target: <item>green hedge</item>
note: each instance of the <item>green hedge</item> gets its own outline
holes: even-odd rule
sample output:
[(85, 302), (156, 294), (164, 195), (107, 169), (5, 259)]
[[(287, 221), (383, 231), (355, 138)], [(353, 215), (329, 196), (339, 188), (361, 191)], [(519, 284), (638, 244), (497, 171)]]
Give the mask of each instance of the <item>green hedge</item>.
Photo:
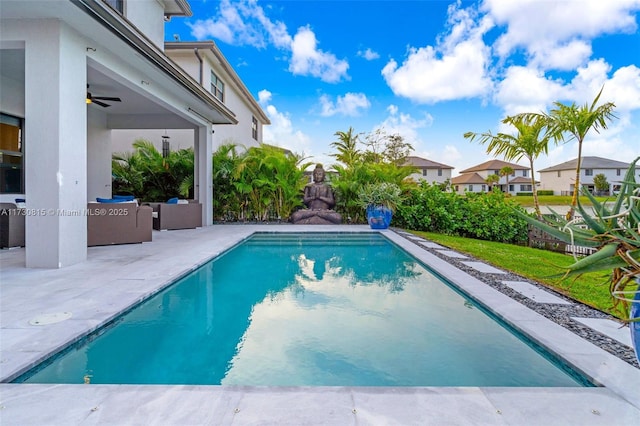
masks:
[(525, 221), (515, 214), (514, 210), (525, 211), (518, 203), (505, 197), (502, 192), (467, 193), (463, 197), (456, 193), (443, 191), (437, 186), (423, 183), (416, 189), (409, 191), (403, 203), (399, 205), (393, 218), (393, 225), (414, 230), (432, 232), (509, 243), (519, 243), (527, 241), (527, 225)]
[(537, 194), (541, 196), (552, 196), (554, 195), (554, 191), (552, 190), (541, 190), (537, 191)]

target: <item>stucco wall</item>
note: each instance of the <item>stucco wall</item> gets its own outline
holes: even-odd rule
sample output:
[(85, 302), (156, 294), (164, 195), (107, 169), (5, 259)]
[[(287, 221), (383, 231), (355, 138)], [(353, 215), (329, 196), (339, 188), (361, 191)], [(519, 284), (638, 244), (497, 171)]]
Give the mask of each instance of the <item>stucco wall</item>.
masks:
[(96, 197), (107, 198), (111, 198), (112, 194), (111, 179), (111, 140), (110, 131), (107, 127), (107, 117), (105, 112), (100, 111), (96, 108), (87, 108), (87, 162), (90, 166), (87, 171), (87, 201), (95, 201)]
[[(235, 114), (238, 121), (238, 125), (214, 125), (214, 148), (229, 141), (233, 141), (247, 147), (256, 146), (262, 141), (262, 124), (258, 122), (258, 140), (252, 139), (252, 120), (253, 114), (245, 99), (232, 83), (219, 64), (210, 59), (211, 54), (200, 50), (200, 56), (203, 60), (202, 85), (206, 90), (211, 91), (211, 74), (212, 70), (220, 80), (224, 81), (225, 89), (224, 104)], [(200, 78), (200, 65), (194, 51), (181, 51), (171, 50), (166, 52), (175, 62), (198, 82)]]
[(163, 49), (164, 43), (164, 6), (157, 0), (127, 0), (125, 4), (125, 15), (135, 26), (161, 49)]
[[(540, 172), (541, 189), (554, 191), (554, 195), (559, 195), (563, 192), (573, 191), (575, 179), (575, 170), (562, 170), (559, 177), (557, 171)], [(593, 185), (593, 177), (599, 174), (604, 174), (607, 180), (610, 185), (619, 185), (626, 173), (626, 169), (592, 169), (592, 175), (586, 176), (584, 168), (580, 172), (580, 185)]]
[(427, 176), (423, 175), (422, 169), (419, 173), (410, 174), (412, 175), (408, 176), (414, 180), (414, 181), (418, 182), (422, 180), (431, 183), (435, 182), (436, 183), (444, 183), (447, 179), (451, 180), (452, 170), (450, 169), (442, 169), (442, 173), (441, 176), (438, 176), (438, 169), (427, 169)]

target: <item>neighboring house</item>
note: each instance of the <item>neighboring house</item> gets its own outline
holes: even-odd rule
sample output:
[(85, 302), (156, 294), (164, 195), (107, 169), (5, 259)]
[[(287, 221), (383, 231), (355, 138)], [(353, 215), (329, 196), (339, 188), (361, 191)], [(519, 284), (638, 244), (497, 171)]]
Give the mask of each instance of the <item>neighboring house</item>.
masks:
[(17, 198), (26, 198), (26, 207), (35, 214), (26, 215), (26, 267), (58, 268), (84, 261), (87, 256), (87, 217), (80, 213), (95, 197), (111, 197), (111, 178), (112, 132), (116, 129), (182, 129), (192, 131), (196, 159), (195, 195), (203, 205), (203, 226), (212, 224), (212, 130), (238, 123), (238, 118), (230, 108), (180, 67), (164, 53), (164, 22), (174, 16), (191, 16), (191, 11), (186, 0), (107, 0), (13, 1), (1, 0), (0, 77), (2, 139), (0, 145), (2, 152), (0, 201), (13, 201)]
[[(222, 144), (232, 142), (239, 144), (246, 148), (259, 145), (263, 140), (263, 126), (271, 123), (259, 105), (217, 46), (213, 41), (200, 41), (198, 42), (168, 42), (164, 43), (165, 54), (183, 69), (201, 85), (222, 103), (232, 111), (237, 121), (236, 125), (213, 126), (213, 140), (214, 150)], [(134, 140), (141, 138), (151, 141), (160, 151), (162, 144), (163, 136), (169, 136), (170, 149), (175, 150), (193, 146), (193, 132), (186, 130), (159, 130), (132, 130), (118, 131), (114, 136), (113, 151), (118, 152), (131, 150), (131, 145)]]
[[(476, 166), (461, 171), (459, 176), (452, 178), (452, 186), (454, 191), (463, 194), (466, 192), (483, 192), (488, 190), (490, 185), (486, 182), (487, 176), (496, 174), (500, 177), (499, 181), (495, 184), (503, 193), (515, 194), (521, 192), (532, 192), (532, 187), (530, 173), (530, 169), (524, 166), (499, 160), (490, 160)], [(500, 170), (505, 167), (509, 167), (513, 169), (513, 173), (508, 176), (500, 176)]]
[(411, 174), (409, 177), (418, 182), (422, 180), (431, 183), (442, 184), (451, 180), (452, 172), (454, 167), (415, 156), (407, 156), (405, 165), (410, 165), (415, 167), (419, 170), (418, 173)]
[[(595, 189), (593, 178), (599, 174), (604, 174), (609, 184), (609, 191), (613, 192), (620, 188), (620, 183), (629, 167), (630, 163), (622, 162), (594, 156), (586, 156), (582, 158), (580, 172), (580, 185), (593, 193)], [(575, 188), (575, 183), (577, 158), (569, 161), (546, 168), (539, 171), (540, 175), (541, 189), (554, 191), (554, 195), (572, 195)]]

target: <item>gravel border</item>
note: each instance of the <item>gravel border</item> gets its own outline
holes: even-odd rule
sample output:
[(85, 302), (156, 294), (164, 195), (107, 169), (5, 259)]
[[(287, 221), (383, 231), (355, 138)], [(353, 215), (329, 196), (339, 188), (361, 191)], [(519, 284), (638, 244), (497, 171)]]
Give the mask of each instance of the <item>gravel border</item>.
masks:
[[(621, 322), (617, 318), (568, 297), (543, 284), (502, 269), (498, 266), (494, 265), (465, 253), (466, 259), (459, 259), (442, 254), (440, 249), (431, 248), (413, 238), (419, 237), (430, 243), (436, 243), (425, 238), (401, 229), (390, 228), (397, 234), (443, 260), (531, 309), (592, 343), (636, 368), (640, 368), (633, 349), (591, 328), (570, 318), (572, 317), (607, 319)], [(502, 281), (520, 281), (528, 283), (571, 303), (571, 305), (542, 303), (532, 300), (502, 283)], [(470, 260), (482, 262), (498, 268), (506, 272), (506, 274), (493, 274), (480, 272), (473, 268), (461, 262)], [(455, 250), (442, 246), (450, 250)]]

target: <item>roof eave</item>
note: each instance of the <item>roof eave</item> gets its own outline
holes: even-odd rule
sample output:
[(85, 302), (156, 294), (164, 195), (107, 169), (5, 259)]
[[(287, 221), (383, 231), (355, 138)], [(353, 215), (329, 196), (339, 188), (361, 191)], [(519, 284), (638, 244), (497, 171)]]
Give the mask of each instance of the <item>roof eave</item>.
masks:
[(195, 96), (209, 109), (223, 117), (223, 123), (213, 117), (207, 112), (203, 113), (201, 107), (196, 110), (196, 105), (191, 109), (197, 111), (201, 117), (214, 124), (237, 124), (239, 120), (235, 119), (235, 114), (210, 93), (201, 86), (191, 77), (166, 56), (163, 52), (131, 23), (111, 9), (106, 3), (96, 0), (69, 0), (74, 4), (135, 50), (145, 59)]
[(264, 124), (271, 124), (271, 122), (255, 99), (251, 94), (235, 71), (231, 66), (217, 46), (213, 41), (202, 41), (198, 42), (165, 42), (165, 50), (198, 49), (209, 50), (220, 63), (224, 70), (229, 76), (256, 113)]

